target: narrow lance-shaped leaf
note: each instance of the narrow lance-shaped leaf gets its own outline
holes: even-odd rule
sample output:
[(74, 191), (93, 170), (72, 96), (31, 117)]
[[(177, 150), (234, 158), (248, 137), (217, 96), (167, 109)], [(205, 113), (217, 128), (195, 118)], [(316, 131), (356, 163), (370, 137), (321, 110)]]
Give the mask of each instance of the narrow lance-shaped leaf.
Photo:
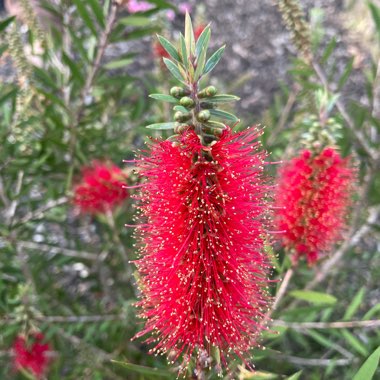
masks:
[(240, 100), (240, 98), (234, 95), (224, 94), (219, 94), (221, 95), (216, 95), (212, 97), (205, 99), (205, 101), (213, 103), (227, 103)]
[(216, 66), (220, 60), (225, 48), (225, 45), (224, 45), (213, 54), (207, 61), (205, 65), (204, 75), (210, 72)]
[(81, 84), (84, 84), (84, 78), (82, 73), (78, 66), (66, 53), (62, 53), (62, 59), (63, 61), (70, 69), (72, 76), (78, 80)]
[(149, 97), (159, 100), (171, 103), (178, 103), (178, 99), (169, 95), (163, 94), (150, 94)]
[(132, 58), (126, 58), (122, 59), (119, 59), (112, 61), (109, 62), (104, 65), (104, 68), (109, 69), (119, 69), (124, 67), (130, 64), (134, 61)]
[(130, 370), (150, 377), (151, 376), (156, 377), (154, 376), (160, 377), (173, 378), (173, 373), (160, 369), (147, 367), (125, 362), (123, 362), (112, 360), (113, 363), (118, 364)]
[(235, 123), (239, 121), (239, 119), (234, 115), (225, 111), (220, 110), (216, 109), (211, 109), (210, 112), (212, 116), (225, 120), (234, 122)]
[(353, 380), (369, 380), (373, 379), (373, 375), (374, 376), (379, 364), (380, 356), (380, 345), (368, 358), (360, 368), (359, 370), (354, 377)]
[(164, 123), (159, 123), (151, 124), (145, 127), (149, 129), (164, 130), (174, 129), (174, 128), (176, 124), (175, 122), (162, 122)]
[(294, 297), (298, 299), (302, 300), (315, 304), (335, 304), (338, 300), (333, 296), (329, 294), (318, 292), (305, 290), (295, 290), (289, 293), (289, 294)]
[(126, 26), (130, 26), (143, 27), (147, 26), (151, 24), (151, 21), (149, 17), (141, 16), (131, 15), (120, 19), (119, 22), (121, 24)]
[(180, 52), (182, 59), (182, 61), (186, 69), (188, 68), (188, 58), (186, 44), (184, 37), (181, 32), (180, 37)]
[(173, 44), (165, 38), (164, 37), (157, 34), (157, 37), (160, 43), (166, 51), (171, 57), (177, 61), (181, 61), (180, 57), (177, 51), (177, 50)]
[(362, 303), (363, 300), (365, 295), (365, 289), (363, 286), (356, 294), (344, 313), (343, 320), (347, 321), (351, 319), (354, 315)]
[(180, 105), (177, 105), (173, 107), (174, 112), (175, 111), (179, 111), (183, 113), (187, 113), (189, 111), (186, 108)]
[(15, 18), (15, 16), (14, 16), (7, 18), (4, 20), (0, 22), (0, 32), (4, 30), (7, 26), (13, 22)]
[(207, 50), (204, 48), (203, 48), (201, 53), (198, 58), (197, 63), (196, 70), (194, 76), (194, 81), (196, 81), (200, 78), (203, 73), (205, 65), (206, 59), (206, 54)]
[(79, 14), (83, 20), (85, 24), (90, 30), (94, 36), (97, 36), (97, 32), (92, 19), (91, 18), (85, 4), (87, 3), (80, 0), (73, 0)]
[(105, 26), (105, 20), (103, 11), (98, 0), (88, 0), (88, 3), (92, 10), (99, 24), (104, 28)]
[(185, 39), (187, 51), (187, 55), (190, 56), (195, 54), (195, 39), (192, 24), (191, 18), (188, 12), (186, 12), (185, 21)]
[(166, 66), (171, 73), (176, 79), (185, 84), (185, 77), (184, 79), (178, 67), (175, 63), (170, 60), (166, 58), (163, 58), (163, 61)]
[(196, 43), (196, 56), (199, 56), (203, 48), (208, 49), (208, 47), (211, 35), (211, 30), (209, 26), (207, 26), (202, 32), (198, 39)]

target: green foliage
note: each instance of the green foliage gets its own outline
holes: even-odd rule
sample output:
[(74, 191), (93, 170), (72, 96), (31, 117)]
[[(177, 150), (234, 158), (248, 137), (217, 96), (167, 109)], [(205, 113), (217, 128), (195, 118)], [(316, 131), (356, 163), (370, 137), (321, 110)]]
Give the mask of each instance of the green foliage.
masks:
[(371, 380), (375, 374), (376, 370), (378, 369), (380, 357), (380, 347), (378, 347), (368, 358), (360, 368), (358, 372), (354, 376), (353, 380)]
[[(175, 378), (178, 363), (169, 366), (164, 358), (148, 355), (146, 345), (140, 341), (130, 341), (139, 328), (134, 306), (137, 296), (130, 261), (136, 258), (131, 229), (123, 227), (125, 223), (133, 224), (133, 202), (130, 198), (111, 215), (79, 215), (70, 198), (83, 168), (93, 160), (110, 159), (128, 174), (128, 185), (138, 185), (139, 179), (130, 167), (122, 166), (122, 160), (132, 158), (136, 149), (142, 147), (147, 125), (150, 134), (168, 136), (185, 125), (172, 121), (174, 113), (187, 120), (194, 107), (187, 85), (189, 80), (197, 82), (200, 112), (196, 115), (204, 127), (214, 132), (239, 121), (228, 104), (239, 100), (237, 96), (217, 92), (216, 88), (229, 92), (223, 83), (205, 86), (205, 78), (221, 60), (224, 46), (208, 54), (211, 30), (208, 25), (196, 41), (190, 17), (186, 17), (185, 35), (180, 35), (176, 45), (160, 34), (157, 38), (170, 57), (154, 72), (135, 72), (141, 57), (131, 49), (160, 31), (159, 10), (174, 8), (168, 1), (150, 0), (153, 10), (132, 15), (119, 9), (115, 12), (111, 1), (50, 1), (45, 7), (56, 19), (41, 38), (39, 30), (29, 29), (26, 41), (39, 41), (41, 48), (32, 61), (21, 45), (20, 23), (12, 17), (0, 21), (0, 57), (9, 56), (13, 62), (15, 77), (14, 81), (2, 80), (0, 87), (0, 198), (0, 379), (31, 378), (29, 373), (15, 375), (9, 350), (16, 335), (34, 329), (42, 331), (53, 348), (54, 354), (48, 379), (122, 379), (141, 380)], [(377, 61), (366, 63), (362, 70), (366, 81), (366, 100), (359, 103), (352, 100), (346, 89), (356, 68), (352, 58), (342, 64), (336, 64), (339, 35), (326, 42), (322, 14), (316, 10), (312, 15), (311, 37), (303, 14), (295, 13), (287, 23), (299, 25), (301, 29), (292, 33), (300, 53), (289, 65), (289, 85), (284, 84), (263, 116), (266, 126), (262, 140), (273, 161), (288, 159), (322, 125), (328, 129), (332, 139), (344, 156), (350, 155), (358, 168), (358, 194), (353, 206), (352, 228), (337, 245), (337, 249), (345, 250), (339, 262), (325, 272), (324, 261), (313, 268), (300, 264), (291, 278), (286, 292), (272, 315), (273, 323), (263, 335), (262, 343), (267, 349), (253, 349), (252, 356), (257, 372), (248, 371), (237, 359), (231, 365), (231, 375), (243, 379), (338, 379), (370, 380), (378, 375), (380, 332), (367, 327), (380, 318), (380, 305), (373, 297), (379, 276), (379, 256), (369, 238), (364, 245), (362, 239), (368, 235), (378, 237), (376, 213), (380, 205), (378, 161), (372, 156), (379, 151), (378, 134), (380, 130), (379, 111), (375, 107), (378, 91), (378, 70)], [(277, 244), (266, 247), (275, 266), (274, 281), (283, 279), (292, 265), (289, 257)], [(379, 7), (373, 2), (367, 2), (377, 33), (380, 37)], [(275, 298), (281, 288), (281, 281), (276, 281), (270, 290)], [(298, 9), (297, 1), (280, 1)], [(126, 54), (112, 48), (127, 45)], [(150, 103), (149, 98), (163, 102), (158, 106)], [(174, 83), (166, 82), (170, 72)], [(216, 371), (208, 378), (217, 379)], [(353, 327), (350, 322), (364, 322)], [(351, 260), (357, 271), (348, 265)], [(179, 81), (182, 87), (172, 87)], [(314, 57), (310, 55), (310, 41)], [(342, 113), (342, 102), (347, 114)]]

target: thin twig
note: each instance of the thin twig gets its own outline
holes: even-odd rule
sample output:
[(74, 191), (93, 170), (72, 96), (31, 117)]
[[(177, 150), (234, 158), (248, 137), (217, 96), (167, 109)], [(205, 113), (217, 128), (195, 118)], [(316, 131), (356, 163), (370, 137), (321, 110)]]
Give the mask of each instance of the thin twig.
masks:
[(71, 131), (68, 151), (70, 164), (72, 168), (74, 158), (78, 124), (80, 123), (86, 102), (87, 99), (93, 85), (93, 82), (100, 68), (102, 59), (103, 59), (112, 29), (115, 23), (118, 9), (118, 6), (116, 2), (112, 1), (110, 6), (110, 10), (105, 27), (99, 38), (99, 47), (96, 54), (95, 59), (87, 74), (86, 79), (75, 113), (74, 119), (70, 127)]
[(272, 324), (276, 326), (287, 327), (295, 330), (316, 329), (337, 329), (356, 328), (360, 328), (371, 329), (380, 327), (380, 320), (369, 320), (349, 321), (327, 322), (288, 322), (280, 320), (273, 320)]
[(353, 234), (352, 234), (350, 238), (346, 239), (342, 245), (329, 260), (326, 261), (318, 270), (314, 279), (308, 283), (305, 289), (309, 290), (314, 288), (320, 283), (329, 275), (331, 270), (337, 268), (337, 264), (345, 253), (352, 247), (358, 244), (358, 243), (372, 228), (372, 227), (376, 222), (380, 214), (380, 206), (369, 208), (369, 215), (365, 224)]
[(339, 366), (346, 366), (352, 362), (352, 360), (344, 358), (340, 359), (309, 359), (288, 355), (276, 355), (278, 359), (283, 359), (287, 361), (300, 366), (323, 367), (328, 367), (332, 365)]
[(276, 126), (271, 133), (267, 141), (267, 146), (269, 146), (269, 148), (278, 137), (279, 133), (284, 129), (287, 121), (289, 117), (291, 110), (292, 110), (294, 105), (297, 98), (298, 91), (298, 87), (290, 92), (287, 102), (284, 108), (281, 113), (281, 115), (279, 121)]
[(45, 212), (57, 206), (64, 204), (68, 202), (68, 198), (66, 197), (62, 197), (55, 200), (49, 200), (47, 203), (36, 210), (30, 212), (25, 215), (25, 216), (18, 220), (14, 221), (14, 225), (24, 224), (32, 220), (37, 219), (43, 217)]
[(294, 273), (294, 269), (293, 268), (289, 268), (285, 274), (285, 275), (280, 287), (277, 292), (276, 297), (273, 303), (271, 308), (268, 310), (263, 319), (263, 325), (266, 325), (270, 319), (272, 314), (276, 310), (278, 306), (285, 294), (288, 287), (290, 281)]
[[(365, 136), (357, 129), (353, 121), (352, 121), (341, 100), (339, 98), (336, 102), (336, 107), (342, 116), (350, 130), (355, 137), (357, 141), (360, 145), (366, 152), (371, 159), (375, 162), (379, 159), (379, 154), (374, 150), (370, 147)], [(331, 92), (331, 90), (326, 76), (321, 66), (316, 62), (312, 60), (312, 65), (317, 76), (327, 90)]]
[(24, 171), (20, 170), (18, 173), (15, 190), (14, 195), (15, 193), (15, 198), (10, 204), (6, 212), (6, 218), (9, 225), (12, 224), (12, 221), (15, 215), (19, 200), (18, 198), (21, 192), (22, 184), (23, 183)]
[(6, 195), (5, 193), (3, 181), (1, 175), (0, 178), (0, 198), (4, 205), (6, 209), (7, 208), (9, 207), (9, 200)]
[[(120, 314), (108, 314), (106, 315), (82, 315), (60, 316), (62, 315), (56, 316), (45, 316), (41, 315), (33, 316), (33, 319), (40, 322), (51, 323), (94, 323), (108, 321), (119, 321), (125, 319), (125, 316)], [(12, 322), (16, 320), (16, 318), (6, 318), (2, 320), (1, 319), (1, 323), (7, 323)]]
[(372, 113), (372, 117), (375, 118), (380, 119), (380, 58), (378, 61), (376, 75), (373, 85), (373, 96)]
[(80, 259), (89, 260), (96, 260), (98, 254), (90, 252), (73, 250), (66, 248), (53, 246), (46, 244), (38, 243), (23, 241), (17, 241), (17, 245), (21, 247), (34, 250), (38, 253), (42, 253), (43, 252), (53, 254), (61, 254), (65, 256), (72, 257)]
[(111, 235), (113, 242), (117, 248), (118, 250), (124, 265), (125, 271), (125, 276), (127, 280), (129, 280), (132, 274), (131, 267), (129, 263), (129, 260), (127, 251), (125, 248), (123, 243), (120, 238), (119, 233), (117, 230), (115, 222), (114, 216), (111, 210), (107, 210), (106, 215), (107, 221), (109, 226), (111, 230)]
[[(113, 358), (114, 360), (116, 356), (88, 343), (82, 339), (74, 335), (69, 334), (63, 329), (58, 329), (57, 332), (60, 336), (67, 340), (72, 344), (83, 348), (93, 355), (90, 357), (92, 358), (91, 363), (95, 368), (99, 368), (101, 366), (104, 371), (106, 376), (113, 379), (118, 380), (123, 380), (123, 378), (117, 375), (109, 368), (104, 366), (103, 363), (109, 363)], [(84, 351), (82, 350), (79, 348), (80, 351)]]

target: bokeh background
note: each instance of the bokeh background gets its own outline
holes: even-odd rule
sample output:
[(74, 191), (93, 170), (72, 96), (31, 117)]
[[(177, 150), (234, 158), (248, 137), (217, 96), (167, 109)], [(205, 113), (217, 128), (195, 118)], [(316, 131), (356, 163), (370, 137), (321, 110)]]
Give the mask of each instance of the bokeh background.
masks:
[[(139, 1), (119, 1), (118, 7), (110, 1), (53, 0), (49, 1), (10, 0), (1, 3), (0, 46), (0, 379), (33, 379), (32, 373), (15, 371), (12, 345), (17, 335), (41, 331), (50, 347), (46, 379), (147, 379), (176, 378), (177, 364), (169, 366), (165, 358), (148, 355), (148, 347), (140, 340), (130, 340), (141, 327), (133, 305), (138, 295), (133, 264), (127, 262), (136, 258), (132, 229), (123, 225), (134, 223), (134, 201), (130, 196), (113, 211), (94, 214), (83, 212), (73, 201), (73, 195), (82, 178), (82, 169), (95, 161), (111, 161), (122, 169), (128, 185), (133, 186), (140, 181), (131, 166), (122, 161), (132, 159), (136, 150), (142, 148), (147, 136), (166, 137), (170, 134), (145, 129), (145, 125), (173, 120), (172, 108), (147, 97), (151, 93), (167, 93), (174, 83), (162, 63), (155, 32), (175, 41), (184, 26), (184, 12), (189, 9), (196, 27), (212, 23), (211, 49), (227, 44), (223, 58), (210, 79), (220, 92), (237, 94), (241, 99), (231, 110), (242, 119), (239, 128), (258, 123), (266, 126), (262, 143), (271, 154), (270, 161), (288, 160), (302, 148), (301, 139), (320, 112), (316, 100), (321, 93), (327, 93), (330, 100), (339, 95), (339, 104), (334, 100), (328, 114), (340, 128), (334, 134), (342, 156), (350, 156), (358, 171), (358, 180), (347, 229), (335, 248), (315, 266), (299, 265), (288, 286), (287, 291), (273, 315), (274, 321), (261, 340), (265, 350), (258, 348), (251, 353), (257, 372), (252, 372), (238, 361), (232, 363), (227, 379), (370, 379), (371, 372), (356, 373), (379, 345), (380, 293), (379, 213), (380, 209), (379, 141), (380, 119), (380, 1), (299, 0), (308, 26), (313, 59), (323, 70), (324, 77), (300, 53), (275, 0), (148, 1), (148, 8), (136, 11)], [(291, 263), (278, 241), (274, 240), (268, 249), (274, 253), (274, 279), (282, 279)], [(276, 178), (277, 165), (267, 169)], [(280, 280), (270, 290), (275, 297)], [(218, 378), (211, 370), (205, 378)]]

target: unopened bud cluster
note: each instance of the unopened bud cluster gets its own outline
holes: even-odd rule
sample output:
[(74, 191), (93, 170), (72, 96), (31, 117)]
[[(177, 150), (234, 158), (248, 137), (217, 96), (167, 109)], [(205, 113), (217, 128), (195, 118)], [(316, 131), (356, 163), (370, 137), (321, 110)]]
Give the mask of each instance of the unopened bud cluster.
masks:
[(304, 14), (302, 10), (298, 0), (277, 0), (278, 7), (282, 15), (284, 21), (287, 27), (291, 33), (292, 40), (294, 44), (306, 60), (310, 59), (312, 54), (311, 50), (310, 29), (305, 19)]

